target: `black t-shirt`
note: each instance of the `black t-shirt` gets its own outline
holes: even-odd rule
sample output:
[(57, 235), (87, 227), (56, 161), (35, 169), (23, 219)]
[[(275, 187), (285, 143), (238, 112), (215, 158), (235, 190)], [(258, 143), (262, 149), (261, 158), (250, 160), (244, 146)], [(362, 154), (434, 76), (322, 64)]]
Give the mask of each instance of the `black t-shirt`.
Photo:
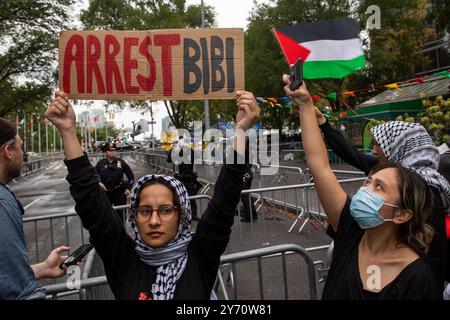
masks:
[(394, 280), (383, 288), (380, 292), (374, 293), (364, 290), (360, 276), (358, 260), (358, 250), (359, 244), (364, 234), (365, 230), (361, 229), (357, 223), (350, 214), (350, 198), (348, 198), (341, 214), (337, 231), (335, 233), (330, 225), (327, 232), (334, 240), (334, 244), (333, 259), (324, 289), (322, 299), (327, 300), (408, 300), (431, 299), (442, 299), (437, 289), (433, 271), (424, 258), (419, 258), (406, 266)]

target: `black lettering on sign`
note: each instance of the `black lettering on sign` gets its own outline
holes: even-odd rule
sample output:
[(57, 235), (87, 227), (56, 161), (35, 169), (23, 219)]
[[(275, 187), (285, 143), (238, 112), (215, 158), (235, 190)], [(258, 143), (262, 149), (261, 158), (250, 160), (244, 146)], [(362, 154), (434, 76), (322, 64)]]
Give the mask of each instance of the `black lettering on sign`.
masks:
[[(202, 72), (197, 64), (200, 58), (200, 48), (198, 44), (192, 39), (188, 38), (184, 38), (183, 47), (184, 69), (184, 93), (188, 93), (188, 94), (196, 92), (199, 88), (201, 84), (202, 80)], [(190, 75), (193, 74), (195, 79), (193, 83), (190, 83)], [(193, 56), (189, 56), (191, 48), (193, 51)]]
[(226, 50), (227, 72), (227, 93), (231, 93), (235, 91), (235, 84), (234, 63), (234, 39), (232, 38), (226, 38)]
[[(225, 74), (222, 65), (224, 58), (224, 47), (223, 42), (221, 38), (217, 36), (212, 36), (211, 39), (211, 82), (212, 92), (220, 91), (224, 88), (225, 84)], [(219, 77), (217, 76), (219, 72)]]
[(206, 38), (200, 38), (200, 42), (202, 50), (202, 57), (203, 77), (203, 82), (204, 94), (208, 94), (209, 93), (210, 83), (210, 70), (209, 65), (210, 67), (209, 60), (208, 49), (207, 42)]

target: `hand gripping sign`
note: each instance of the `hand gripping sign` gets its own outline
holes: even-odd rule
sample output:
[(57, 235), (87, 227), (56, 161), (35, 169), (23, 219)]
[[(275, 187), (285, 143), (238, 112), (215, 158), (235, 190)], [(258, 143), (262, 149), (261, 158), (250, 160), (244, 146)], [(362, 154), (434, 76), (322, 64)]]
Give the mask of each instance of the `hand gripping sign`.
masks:
[(244, 50), (242, 29), (169, 29), (165, 30), (135, 31), (65, 31), (60, 34), (59, 49), (59, 87), (68, 94), (71, 99), (179, 100), (212, 99), (232, 99), (237, 89), (244, 89)]

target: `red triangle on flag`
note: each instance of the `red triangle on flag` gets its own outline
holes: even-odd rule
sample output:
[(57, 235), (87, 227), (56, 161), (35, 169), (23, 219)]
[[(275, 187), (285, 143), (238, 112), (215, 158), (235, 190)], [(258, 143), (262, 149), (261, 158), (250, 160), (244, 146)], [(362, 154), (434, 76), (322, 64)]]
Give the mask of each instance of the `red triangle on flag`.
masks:
[(287, 60), (290, 65), (295, 63), (299, 57), (302, 61), (306, 61), (308, 56), (309, 56), (311, 51), (308, 49), (284, 34), (274, 29), (274, 33), (280, 45)]

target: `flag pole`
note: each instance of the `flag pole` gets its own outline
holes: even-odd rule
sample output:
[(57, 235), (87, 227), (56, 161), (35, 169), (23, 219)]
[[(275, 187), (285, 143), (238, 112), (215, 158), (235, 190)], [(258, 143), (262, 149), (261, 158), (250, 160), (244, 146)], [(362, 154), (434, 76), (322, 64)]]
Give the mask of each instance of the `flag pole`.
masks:
[(33, 128), (33, 117), (34, 113), (31, 113), (30, 124), (30, 132), (31, 148), (31, 152), (34, 153), (34, 145)]

